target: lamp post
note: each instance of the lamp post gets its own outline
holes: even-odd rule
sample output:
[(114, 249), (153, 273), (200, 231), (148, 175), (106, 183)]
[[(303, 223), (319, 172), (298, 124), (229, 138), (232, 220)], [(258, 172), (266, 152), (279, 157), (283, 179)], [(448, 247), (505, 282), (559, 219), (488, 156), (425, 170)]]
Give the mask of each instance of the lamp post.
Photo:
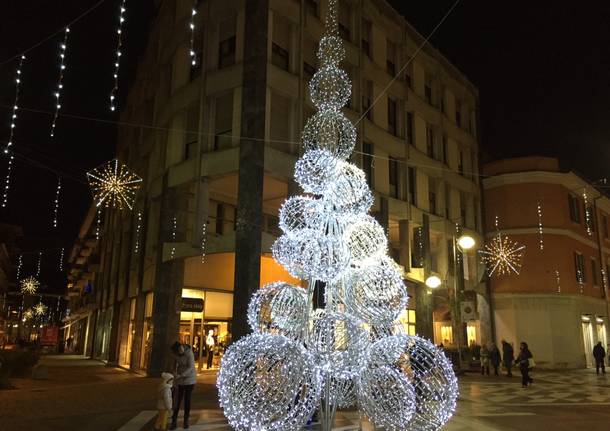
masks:
[(463, 277), (463, 273), (458, 274), (458, 268), (457, 251), (464, 252), (473, 248), (476, 244), (474, 238), (465, 234), (458, 237), (454, 234), (452, 238), (453, 240), (453, 266), (454, 270), (453, 283), (454, 309), (452, 313), (453, 327), (454, 337), (455, 337), (458, 356), (458, 369), (462, 370), (462, 358), (461, 354), (462, 342), (462, 334), (460, 306), (458, 298), (458, 277)]

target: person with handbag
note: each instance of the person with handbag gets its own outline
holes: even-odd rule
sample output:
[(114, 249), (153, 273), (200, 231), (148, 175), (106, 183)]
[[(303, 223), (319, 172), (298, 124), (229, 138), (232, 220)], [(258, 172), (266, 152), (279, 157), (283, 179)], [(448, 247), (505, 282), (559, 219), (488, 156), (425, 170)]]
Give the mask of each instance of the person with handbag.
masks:
[(533, 378), (531, 378), (529, 374), (530, 370), (535, 364), (532, 354), (528, 347), (527, 343), (521, 341), (520, 347), (520, 351), (515, 361), (519, 368), (522, 375), (522, 387), (526, 388), (533, 383)]

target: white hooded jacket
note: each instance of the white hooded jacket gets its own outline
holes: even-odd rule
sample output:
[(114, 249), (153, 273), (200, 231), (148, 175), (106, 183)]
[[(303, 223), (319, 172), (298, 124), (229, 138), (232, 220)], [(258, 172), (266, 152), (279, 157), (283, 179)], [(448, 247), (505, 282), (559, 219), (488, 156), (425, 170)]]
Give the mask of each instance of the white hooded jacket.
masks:
[(158, 388), (158, 392), (157, 409), (162, 410), (172, 410), (173, 406), (172, 399), (172, 390), (173, 382), (172, 382), (174, 378), (172, 374), (163, 372), (161, 376), (162, 382)]

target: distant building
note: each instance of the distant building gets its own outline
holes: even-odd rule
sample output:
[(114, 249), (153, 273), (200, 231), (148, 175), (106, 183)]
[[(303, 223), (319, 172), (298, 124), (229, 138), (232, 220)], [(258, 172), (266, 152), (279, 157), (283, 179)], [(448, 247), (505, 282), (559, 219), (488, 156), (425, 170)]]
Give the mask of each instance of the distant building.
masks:
[(18, 260), (18, 249), (17, 242), (23, 235), (22, 227), (3, 223), (0, 223), (0, 345), (2, 341), (16, 336), (16, 329), (12, 327), (18, 323), (18, 307), (20, 303), (19, 298), (15, 295), (11, 294), (18, 290), (19, 286), (15, 281), (15, 271)]
[[(202, 333), (212, 330), (220, 346), (247, 332), (245, 313), (251, 293), (267, 282), (283, 279), (295, 281), (272, 259), (269, 249), (278, 235), (278, 209), (287, 196), (297, 191), (292, 176), (303, 124), (315, 112), (307, 97), (307, 84), (316, 70), (316, 51), (327, 1), (210, 0), (197, 3), (194, 38), (195, 66), (191, 65), (189, 24), (192, 2), (159, 2), (146, 50), (122, 113), (117, 157), (145, 179), (132, 212), (104, 211), (100, 241), (95, 241), (96, 217), (90, 213), (71, 258), (72, 322), (87, 320), (91, 356), (154, 375), (165, 368), (169, 345), (178, 339), (193, 346), (202, 359)], [(488, 306), (474, 254), (462, 256), (465, 283), (459, 282), (459, 293), (476, 308), (454, 335), (448, 298), (454, 279), (452, 242), (456, 231), (466, 231), (482, 242), (477, 126), (478, 90), (436, 50), (427, 45), (405, 69), (400, 70), (424, 39), (383, 0), (340, 1), (340, 32), (346, 42), (347, 58), (342, 65), (352, 79), (353, 91), (345, 114), (358, 126), (358, 142), (354, 160), (364, 169), (375, 195), (374, 214), (389, 233), (392, 255), (402, 265), (412, 300), (402, 319), (409, 332), (417, 331), (451, 347), (459, 335), (464, 343), (479, 343), (489, 339)], [(429, 274), (438, 274), (444, 284), (430, 296), (423, 282)]]
[[(492, 276), (490, 280), (497, 339), (506, 339), (517, 347), (521, 341), (527, 342), (539, 366), (556, 368), (593, 366), (592, 349), (598, 340), (607, 346), (608, 304), (608, 275), (610, 260), (610, 241), (608, 219), (610, 212), (610, 199), (601, 183), (592, 183), (576, 173), (560, 171), (558, 159), (537, 157), (500, 160), (486, 164), (483, 169), (486, 177), (483, 181), (487, 240), (491, 240), (498, 231), (526, 247), (522, 268), (519, 275)], [(494, 228), (497, 216), (498, 229)]]

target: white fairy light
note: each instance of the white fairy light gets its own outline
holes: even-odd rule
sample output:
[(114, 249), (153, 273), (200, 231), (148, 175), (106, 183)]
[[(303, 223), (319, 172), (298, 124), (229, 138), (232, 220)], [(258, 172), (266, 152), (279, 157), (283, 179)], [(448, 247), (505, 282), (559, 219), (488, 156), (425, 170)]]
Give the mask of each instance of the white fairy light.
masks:
[(20, 254), (18, 259), (18, 263), (16, 271), (16, 280), (19, 281), (23, 264), (23, 256), (24, 255)]
[(96, 212), (96, 227), (95, 234), (96, 240), (99, 240), (100, 238), (101, 222), (101, 210), (98, 206), (98, 208)]
[(41, 269), (42, 253), (43, 255), (42, 251), (39, 251), (38, 255), (37, 266), (36, 276), (39, 277), (40, 275)]
[(142, 213), (138, 211), (137, 216), (135, 236), (134, 254), (138, 254), (140, 249), (140, 237), (142, 225)]
[[(363, 171), (348, 162), (356, 140), (356, 129), (341, 111), (351, 91), (349, 80), (338, 64), (345, 54), (337, 23), (337, 0), (330, 0), (325, 31), (318, 51), (321, 67), (310, 84), (311, 98), (319, 110), (307, 123), (302, 138), (305, 154), (295, 165), (295, 179), (309, 196), (293, 196), (285, 201), (279, 212), (279, 225), (283, 233), (271, 247), (274, 259), (307, 288), (280, 282), (267, 285), (253, 296), (248, 311), (248, 321), (255, 333), (231, 345), (223, 356), (218, 381), (220, 403), (231, 427), (244, 431), (288, 431), (302, 429), (318, 406), (323, 429), (331, 429), (336, 408), (356, 405), (373, 421), (375, 428), (393, 430), (406, 429), (437, 430), (452, 417), (457, 396), (457, 381), (447, 358), (427, 340), (400, 335), (398, 316), (407, 308), (408, 296), (401, 269), (388, 255), (386, 233), (376, 220), (366, 214), (374, 202)], [(313, 297), (321, 292), (317, 288), (323, 288), (323, 306), (314, 310)]]
[(56, 192), (53, 209), (53, 227), (57, 229), (58, 223), (59, 206), (59, 202), (61, 187), (61, 178), (58, 178), (58, 180)]
[(117, 39), (116, 56), (114, 64), (114, 69), (113, 76), (114, 84), (110, 94), (110, 110), (115, 111), (116, 107), (115, 100), (117, 96), (118, 86), (118, 82), (120, 63), (121, 58), (122, 54), (122, 29), (125, 19), (124, 17), (126, 0), (122, 0), (120, 5), (119, 12), (119, 16), (117, 32)]
[(60, 250), (59, 267), (59, 271), (62, 272), (63, 272), (64, 258), (64, 248), (63, 246)]
[(176, 249), (175, 245), (176, 239), (177, 223), (177, 219), (176, 215), (173, 216), (172, 225), (172, 233), (171, 231), (172, 246), (170, 254), (170, 259), (174, 259)]
[(557, 290), (557, 293), (561, 293), (561, 289), (560, 274), (559, 270), (556, 269), (555, 272), (555, 278)]
[(55, 110), (53, 118), (51, 127), (50, 136), (53, 137), (55, 132), (56, 125), (57, 119), (59, 115), (59, 111), (61, 108), (61, 94), (63, 87), (63, 80), (66, 67), (65, 64), (65, 60), (68, 38), (70, 31), (69, 27), (65, 27), (64, 36), (63, 40), (60, 44), (59, 56), (60, 60), (59, 67), (59, 74), (57, 86), (54, 91), (53, 95), (55, 99)]
[(540, 202), (537, 202), (537, 208), (538, 226), (539, 242), (539, 246), (540, 250), (544, 250), (543, 233), (542, 210), (542, 207)]
[(3, 196), (2, 207), (6, 207), (8, 200), (8, 194), (10, 187), (10, 180), (14, 158), (10, 148), (13, 144), (15, 133), (20, 90), (23, 61), (26, 59), (25, 55), (21, 55), (19, 63), (16, 71), (15, 84), (15, 97), (12, 109), (8, 142), (4, 149), (4, 153), (8, 155), (7, 172), (6, 172)]
[(189, 22), (190, 38), (190, 46), (189, 55), (192, 66), (196, 66), (197, 62), (197, 58), (194, 45), (195, 39), (195, 28), (196, 26), (195, 21), (195, 17), (197, 13), (196, 7), (197, 1), (195, 0), (193, 7), (191, 11), (191, 17)]
[(205, 221), (202, 223), (201, 242), (200, 246), (201, 252), (201, 264), (205, 263), (206, 251), (207, 231), (207, 220), (203, 220)]
[(588, 197), (586, 189), (587, 188), (583, 189), (584, 210), (585, 216), (585, 221), (587, 233), (590, 237), (592, 234), (592, 218), (590, 209), (588, 201)]

